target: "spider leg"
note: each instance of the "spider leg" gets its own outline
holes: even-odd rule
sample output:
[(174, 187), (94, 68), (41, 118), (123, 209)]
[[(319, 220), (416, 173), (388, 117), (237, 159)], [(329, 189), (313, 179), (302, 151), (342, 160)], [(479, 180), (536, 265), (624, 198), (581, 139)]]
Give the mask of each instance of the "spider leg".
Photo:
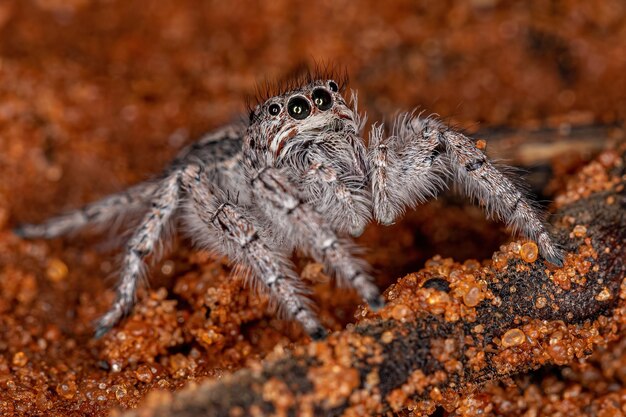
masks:
[(119, 193), (110, 195), (100, 200), (86, 205), (79, 209), (71, 211), (49, 219), (40, 224), (23, 224), (15, 228), (14, 232), (21, 237), (30, 239), (39, 238), (50, 239), (75, 232), (88, 226), (103, 225), (107, 224), (119, 216), (126, 216), (133, 212), (146, 207), (146, 203), (158, 187), (158, 182), (144, 182)]
[(527, 237), (537, 242), (541, 253), (548, 261), (562, 267), (564, 255), (562, 251), (553, 241), (541, 216), (522, 190), (496, 168), (487, 158), (481, 150), (476, 147), (473, 141), (464, 135), (444, 127), (439, 134), (449, 156), (451, 168), (455, 175), (456, 181), (461, 184), (468, 195), (482, 202), (489, 214), (494, 215), (503, 220), (515, 231), (519, 231)]
[(369, 158), (371, 162), (371, 175), (373, 208), (374, 216), (379, 223), (390, 225), (404, 213), (406, 206), (413, 207), (417, 204), (423, 203), (436, 196), (440, 191), (446, 187), (447, 165), (436, 137), (427, 137), (411, 129), (412, 114), (400, 115), (394, 127), (393, 135), (384, 138), (383, 125), (375, 126), (370, 134), (369, 149)]
[(153, 253), (164, 231), (170, 222), (173, 214), (177, 209), (179, 200), (181, 171), (175, 171), (159, 183), (151, 202), (151, 206), (127, 244), (123, 261), (123, 265), (116, 293), (116, 298), (111, 308), (97, 321), (95, 337), (100, 337), (113, 327), (125, 316), (129, 314), (135, 302), (137, 287), (142, 280), (147, 256)]
[(297, 189), (291, 184), (287, 176), (275, 168), (263, 168), (252, 179), (253, 192), (256, 198), (257, 205), (274, 228), (286, 239), (295, 240), (296, 246), (302, 248), (304, 252), (318, 262), (323, 263), (337, 278), (342, 283), (351, 286), (369, 303), (371, 307), (376, 309), (382, 306), (384, 302), (371, 276), (367, 271), (367, 264), (353, 255), (356, 247), (346, 239), (340, 239), (317, 211), (299, 197)]
[(333, 229), (343, 232), (348, 232), (353, 236), (360, 236), (369, 220), (370, 207), (369, 196), (361, 190), (365, 187), (365, 182), (360, 177), (346, 178), (341, 178), (333, 167), (320, 161), (311, 165), (304, 175), (304, 182), (308, 187), (309, 193), (315, 197), (311, 200), (318, 212), (327, 214), (328, 218), (333, 219), (332, 225)]
[[(310, 307), (310, 302), (306, 296), (306, 290), (298, 284), (298, 278), (290, 263), (282, 253), (270, 248), (255, 226), (254, 218), (241, 207), (228, 201), (224, 196), (214, 196), (224, 193), (213, 193), (202, 174), (200, 167), (191, 167), (185, 170), (183, 182), (188, 195), (184, 215), (194, 237), (203, 245), (251, 269), (253, 276), (268, 292), (272, 301), (278, 304), (279, 310), (300, 323), (308, 334), (314, 339), (320, 339), (326, 335), (326, 331), (321, 325)], [(203, 236), (199, 240), (196, 236)]]
[[(407, 188), (414, 187), (423, 189), (423, 196), (432, 195), (436, 188), (445, 177), (446, 168), (451, 172), (455, 181), (461, 185), (465, 193), (480, 202), (485, 208), (489, 215), (494, 215), (506, 222), (512, 229), (537, 242), (541, 253), (549, 262), (559, 266), (563, 264), (563, 252), (553, 241), (538, 211), (518, 186), (492, 164), (481, 150), (477, 148), (470, 138), (449, 128), (435, 119), (414, 117), (409, 114), (400, 117), (394, 129), (401, 147), (396, 147), (394, 164), (402, 170), (411, 165), (418, 166), (422, 171), (422, 177), (397, 179), (391, 173), (386, 180), (398, 185), (406, 179)], [(408, 193), (399, 193), (388, 192), (386, 196), (391, 196), (392, 204), (398, 207), (413, 203)], [(374, 194), (386, 195), (374, 176), (382, 174), (375, 170), (373, 180)], [(433, 170), (439, 171), (438, 177)], [(374, 160), (374, 166), (380, 163)]]

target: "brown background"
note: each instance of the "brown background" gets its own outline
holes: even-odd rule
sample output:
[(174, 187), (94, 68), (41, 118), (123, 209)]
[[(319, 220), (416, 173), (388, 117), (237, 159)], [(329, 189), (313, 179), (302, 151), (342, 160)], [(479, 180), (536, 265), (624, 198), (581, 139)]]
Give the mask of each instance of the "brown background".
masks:
[[(203, 345), (189, 328), (180, 341), (163, 341), (164, 348), (128, 364), (129, 352), (115, 337), (99, 342), (91, 341), (89, 322), (105, 309), (113, 293), (104, 291), (103, 276), (114, 275), (109, 256), (91, 248), (94, 241), (20, 242), (9, 231), (18, 222), (40, 220), (63, 209), (72, 208), (156, 173), (181, 146), (205, 131), (239, 117), (259, 81), (283, 78), (302, 66), (320, 62), (345, 67), (351, 79), (350, 87), (359, 90), (360, 108), (370, 113), (370, 120), (388, 120), (396, 111), (420, 108), (470, 130), (497, 126), (532, 127), (621, 123), (626, 115), (626, 4), (622, 0), (590, 1), (581, 0), (510, 2), (491, 0), (455, 1), (269, 1), (265, 2), (172, 0), (134, 1), (112, 0), (4, 0), (0, 2), (0, 298), (0, 413), (66, 415), (88, 412), (103, 415), (110, 407), (135, 405), (155, 385), (167, 389), (185, 384), (185, 378), (200, 378), (243, 366), (247, 355), (262, 357), (274, 344), (303, 339), (300, 333), (284, 323), (272, 324), (272, 315), (246, 298), (242, 302), (254, 317), (233, 323), (248, 344), (227, 338), (223, 345)], [(448, 220), (414, 221), (424, 237), (388, 231), (403, 249), (403, 256), (381, 249), (368, 257), (379, 269), (389, 261), (417, 266), (433, 250), (427, 242), (454, 240), (447, 229), (468, 237), (490, 224), (480, 220), (459, 226), (462, 209), (450, 208)], [(488, 255), (505, 235), (496, 230), (467, 245), (440, 246), (458, 258)], [(188, 280), (207, 280), (227, 274), (220, 270), (208, 278), (204, 271), (217, 266), (181, 248), (173, 276), (190, 269), (199, 273)], [(181, 290), (172, 296), (172, 279), (165, 276), (171, 298), (178, 300), (178, 317), (195, 314), (192, 296)], [(350, 319), (355, 300), (347, 295), (345, 306), (327, 315), (326, 324), (338, 328)], [(138, 364), (152, 361), (162, 366), (161, 376), (147, 383), (137, 378)], [(393, 246), (377, 228), (365, 236), (364, 244)], [(124, 373), (113, 375), (103, 368), (114, 357), (125, 363)], [(70, 270), (57, 281), (50, 267), (57, 259)], [(435, 202), (420, 212), (422, 218), (439, 212)], [(404, 268), (388, 268), (386, 280)], [(266, 327), (277, 329), (263, 340)], [(190, 372), (190, 360), (201, 364)], [(205, 358), (224, 355), (222, 362)], [(248, 294), (234, 286), (233, 294)], [(254, 330), (241, 330), (242, 322)], [(172, 365), (172, 357), (183, 365)]]

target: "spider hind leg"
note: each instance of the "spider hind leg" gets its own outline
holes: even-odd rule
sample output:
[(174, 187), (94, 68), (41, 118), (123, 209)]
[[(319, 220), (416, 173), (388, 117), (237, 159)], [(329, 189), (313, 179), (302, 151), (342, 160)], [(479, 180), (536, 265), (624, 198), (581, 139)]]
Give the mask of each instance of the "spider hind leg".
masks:
[(71, 211), (49, 219), (40, 224), (21, 224), (12, 231), (21, 238), (34, 239), (39, 238), (50, 239), (65, 235), (71, 234), (90, 226), (102, 227), (109, 224), (117, 218), (122, 219), (127, 218), (129, 215), (145, 208), (152, 195), (158, 187), (158, 183), (152, 182), (144, 182), (124, 191), (107, 196), (98, 201), (86, 205), (79, 209)]

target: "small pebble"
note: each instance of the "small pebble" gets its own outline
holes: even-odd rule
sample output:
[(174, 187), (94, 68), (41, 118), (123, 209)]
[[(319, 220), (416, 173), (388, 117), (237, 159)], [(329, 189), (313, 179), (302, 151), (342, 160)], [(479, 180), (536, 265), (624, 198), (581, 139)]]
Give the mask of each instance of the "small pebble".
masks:
[(573, 230), (573, 232), (572, 232), (574, 237), (581, 238), (585, 236), (587, 232), (587, 231), (586, 227), (581, 225), (576, 225)]
[(535, 303), (535, 307), (538, 309), (540, 309), (544, 308), (547, 304), (547, 299), (544, 297), (538, 297)]
[(67, 400), (72, 400), (75, 396), (77, 387), (74, 381), (71, 380), (61, 383), (56, 386), (56, 392), (63, 398)]
[(24, 352), (20, 351), (20, 352), (15, 353), (13, 357), (12, 362), (14, 366), (21, 367), (25, 366), (28, 362), (28, 360), (29, 360), (27, 356)]
[(125, 397), (127, 395), (127, 391), (125, 387), (121, 385), (115, 387), (115, 396), (118, 401)]
[(389, 331), (385, 331), (382, 335), (381, 337), (381, 341), (386, 344), (390, 343), (393, 339), (393, 333)]
[(59, 282), (63, 280), (67, 277), (68, 273), (68, 267), (64, 262), (57, 258), (53, 258), (48, 262), (46, 270), (46, 275), (49, 280), (53, 282)]
[(525, 335), (522, 330), (516, 328), (507, 331), (502, 338), (502, 346), (505, 348), (521, 345), (525, 340)]
[(148, 383), (152, 381), (153, 377), (153, 375), (150, 369), (147, 365), (140, 365), (135, 372), (135, 377), (141, 382)]
[(538, 249), (537, 245), (533, 242), (528, 242), (523, 244), (520, 250), (520, 255), (522, 259), (526, 262), (530, 263), (535, 262), (538, 256)]
[(482, 300), (482, 294), (481, 290), (477, 287), (472, 287), (468, 292), (463, 295), (463, 301), (466, 306), (470, 307), (474, 307), (478, 305)]
[(501, 252), (495, 252), (492, 257), (494, 267), (499, 269), (503, 268), (507, 265), (508, 261), (508, 257), (506, 257), (506, 255)]
[(604, 287), (602, 291), (595, 296), (595, 300), (601, 302), (609, 300), (611, 296), (609, 289), (606, 287)]
[(395, 305), (391, 311), (391, 316), (396, 320), (403, 322), (405, 322), (412, 314), (411, 310), (407, 307), (403, 305)]

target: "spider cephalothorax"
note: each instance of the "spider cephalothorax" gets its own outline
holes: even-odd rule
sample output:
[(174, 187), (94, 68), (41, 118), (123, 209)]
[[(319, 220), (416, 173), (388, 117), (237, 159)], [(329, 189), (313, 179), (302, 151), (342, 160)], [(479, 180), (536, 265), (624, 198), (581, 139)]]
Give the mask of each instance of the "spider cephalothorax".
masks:
[[(256, 107), (251, 116), (252, 122), (244, 135), (244, 154), (252, 172), (263, 166), (272, 166), (283, 169), (298, 185), (303, 197), (320, 211), (327, 214), (334, 228), (342, 232), (346, 231), (357, 237), (362, 232), (370, 217), (370, 197), (368, 183), (369, 165), (363, 139), (360, 135), (363, 127), (362, 121), (357, 111), (346, 103), (335, 80), (314, 80), (294, 89), (275, 96)], [(357, 105), (354, 96), (351, 104)]]
[(153, 252), (171, 224), (180, 223), (196, 243), (228, 257), (239, 266), (244, 267), (286, 315), (298, 321), (312, 337), (322, 337), (325, 333), (311, 307), (289, 257), (296, 248), (320, 263), (341, 283), (355, 289), (372, 308), (380, 307), (383, 301), (365, 262), (356, 256), (357, 248), (346, 235), (359, 235), (372, 217), (383, 224), (390, 224), (407, 209), (434, 197), (451, 181), (456, 181), (467, 194), (484, 205), (488, 213), (496, 216), (524, 235), (537, 241), (542, 255), (547, 261), (562, 265), (563, 254), (553, 242), (538, 212), (517, 186), (494, 166), (470, 139), (433, 118), (422, 118), (412, 113), (403, 113), (397, 119), (388, 137), (382, 125), (372, 127), (367, 149), (362, 138), (363, 122), (357, 110), (356, 94), (346, 103), (340, 84), (334, 78), (313, 76), (269, 96), (252, 109), (249, 123), (227, 126), (205, 136), (182, 151), (170, 166), (156, 178), (38, 225), (24, 225), (15, 231), (22, 236), (52, 238), (91, 225), (107, 223), (115, 217), (133, 212), (144, 212), (144, 217), (127, 244), (116, 301), (110, 310), (98, 322), (97, 335), (105, 332), (131, 311), (146, 259)]

